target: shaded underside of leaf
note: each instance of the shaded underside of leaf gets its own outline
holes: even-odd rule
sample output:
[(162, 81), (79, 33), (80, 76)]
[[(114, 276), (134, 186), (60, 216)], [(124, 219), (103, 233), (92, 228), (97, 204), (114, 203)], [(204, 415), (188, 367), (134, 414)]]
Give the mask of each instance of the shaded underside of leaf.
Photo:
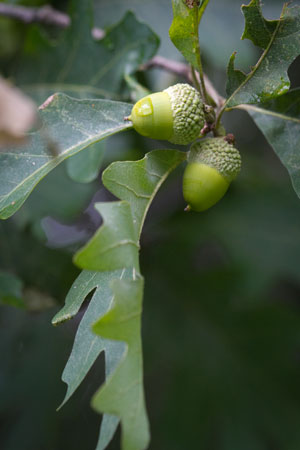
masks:
[(74, 261), (80, 268), (88, 268), (91, 270), (113, 270), (126, 267), (135, 267), (138, 271), (138, 256), (139, 246), (138, 241), (135, 235), (130, 205), (127, 201), (115, 202), (96, 203), (95, 208), (103, 217), (103, 224), (92, 238), (74, 257)]
[(300, 126), (300, 89), (295, 89), (286, 94), (262, 104), (258, 107), (250, 105), (242, 105), (241, 108), (245, 109), (249, 113), (287, 169), (291, 177), (294, 189), (300, 198), (300, 152), (299, 154), (300, 142), (299, 134)]
[(290, 65), (300, 52), (300, 7), (296, 6), (290, 7), (286, 4), (284, 5), (280, 20), (276, 21), (266, 21), (262, 15), (260, 1), (256, 0), (252, 0), (248, 6), (243, 8), (246, 23), (243, 38), (248, 38), (252, 40), (255, 45), (259, 45), (264, 51), (256, 65), (252, 69), (250, 73), (244, 77), (241, 76), (241, 72), (235, 72), (234, 67), (234, 58), (232, 55), (228, 68), (228, 72), (227, 93), (229, 97), (226, 103), (227, 107), (229, 108), (242, 104), (252, 104), (259, 103), (283, 94), (289, 89), (290, 83), (287, 72)]
[(186, 157), (186, 153), (175, 150), (155, 150), (145, 155), (142, 160), (126, 162), (113, 162), (103, 173), (103, 183), (114, 195), (122, 200), (121, 202), (101, 203), (96, 204), (96, 208), (103, 217), (104, 223), (88, 243), (78, 251), (74, 258), (74, 262), (80, 267), (90, 270), (113, 270), (125, 267), (135, 267), (139, 272), (138, 256), (140, 235), (146, 214), (156, 193), (166, 178)]
[(108, 414), (103, 414), (100, 430), (97, 446), (95, 450), (104, 450), (110, 442), (114, 435), (119, 424), (120, 420), (118, 417)]
[(89, 183), (95, 180), (98, 176), (102, 163), (105, 152), (105, 142), (101, 141), (93, 144), (83, 152), (77, 154), (67, 160), (67, 172), (70, 178), (74, 181), (82, 183)]
[(92, 402), (93, 407), (99, 412), (111, 414), (120, 417), (122, 428), (122, 450), (144, 450), (148, 445), (150, 436), (143, 389), (143, 367), (141, 343), (141, 321), (143, 290), (143, 279), (135, 280), (115, 280), (112, 284), (112, 289), (114, 293), (114, 300), (112, 308), (93, 326), (93, 331), (104, 338), (126, 342), (126, 350), (125, 357), (112, 375), (108, 378), (106, 383), (95, 395)]
[[(55, 94), (41, 111), (42, 128), (37, 132), (32, 134), (27, 147), (9, 148), (0, 153), (0, 218), (5, 219), (11, 216), (24, 202), (30, 193), (41, 179), (62, 161), (86, 148), (91, 144), (131, 127), (128, 122), (124, 122), (124, 117), (128, 115), (131, 109), (131, 105), (107, 100), (77, 100), (61, 94)], [(48, 152), (49, 141), (55, 148), (58, 156), (54, 157)]]
[[(126, 349), (125, 343), (108, 340), (95, 335), (91, 329), (92, 325), (98, 317), (104, 315), (112, 304), (114, 294), (111, 289), (110, 284), (114, 279), (132, 279), (133, 275), (132, 269), (122, 269), (124, 270), (102, 272), (82, 271), (73, 284), (68, 294), (64, 308), (53, 317), (52, 324), (57, 325), (71, 319), (76, 315), (86, 298), (94, 289), (95, 291), (90, 301), (86, 311), (79, 325), (76, 335), (71, 353), (62, 375), (62, 379), (67, 385), (67, 391), (64, 399), (60, 407), (64, 405), (74, 393), (81, 383), (102, 351), (105, 351), (105, 374), (107, 378), (116, 369), (123, 357)], [(118, 425), (119, 421), (117, 417), (110, 415), (104, 415), (101, 425), (101, 430), (97, 450), (104, 449), (111, 439)]]
[[(103, 350), (106, 353), (113, 353), (115, 362), (119, 360), (124, 352), (125, 347), (101, 338), (91, 332), (91, 326), (97, 317), (99, 317), (106, 313), (110, 306), (113, 298), (113, 294), (110, 288), (110, 282), (117, 278), (125, 278), (132, 277), (132, 270), (122, 270), (111, 272), (97, 272), (93, 274), (90, 286), (91, 291), (96, 289), (78, 328), (70, 356), (63, 373), (62, 379), (68, 386), (65, 397), (61, 406), (65, 404), (81, 383), (99, 355)], [(114, 367), (106, 364), (107, 374), (113, 371)], [(82, 274), (85, 278), (92, 277), (90, 272), (83, 271)], [(84, 301), (84, 296), (80, 298)], [(73, 286), (70, 292), (72, 292)]]
[(180, 164), (186, 159), (186, 153), (175, 150), (162, 149), (164, 150), (155, 150), (146, 154), (144, 158), (138, 161), (133, 161), (113, 162), (103, 173), (103, 183), (107, 189), (117, 197), (130, 203), (133, 219), (133, 223), (138, 240), (139, 238), (145, 217), (152, 201), (158, 190), (170, 173)]

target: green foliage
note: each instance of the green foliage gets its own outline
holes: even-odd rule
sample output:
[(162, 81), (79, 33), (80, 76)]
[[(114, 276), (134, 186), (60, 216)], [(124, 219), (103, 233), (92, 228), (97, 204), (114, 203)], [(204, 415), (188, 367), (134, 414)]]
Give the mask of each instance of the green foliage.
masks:
[[(43, 124), (41, 131), (33, 134), (28, 145), (22, 148), (10, 149), (0, 153), (0, 217), (4, 219), (10, 217), (24, 202), (30, 193), (41, 179), (59, 164), (67, 158), (86, 148), (91, 144), (130, 127), (128, 123), (124, 122), (124, 118), (130, 111), (130, 105), (106, 100), (76, 100), (61, 94), (55, 94), (48, 103), (43, 106), (41, 113), (41, 120)], [(58, 156), (52, 157), (47, 146), (50, 138), (55, 144)]]
[(143, 368), (141, 338), (141, 322), (143, 291), (143, 279), (137, 279), (113, 281), (112, 288), (114, 295), (114, 300), (109, 311), (96, 322), (93, 327), (94, 332), (104, 338), (125, 342), (126, 348), (120, 364), (106, 383), (95, 395), (92, 402), (93, 407), (100, 412), (109, 413), (119, 417), (122, 425), (122, 449), (127, 450), (141, 450), (147, 448), (150, 438), (148, 420), (145, 408), (143, 385)]
[(169, 32), (170, 38), (179, 51), (181, 52), (187, 61), (191, 63), (195, 67), (197, 67), (197, 62), (196, 55), (194, 49), (194, 42), (191, 38), (191, 32), (194, 28), (194, 10), (188, 7), (184, 1), (180, 0), (172, 0), (173, 12), (174, 17)]
[(290, 174), (294, 189), (300, 198), (300, 169), (299, 146), (299, 140), (298, 140), (300, 120), (300, 108), (299, 104), (300, 96), (300, 89), (295, 89), (279, 97), (259, 105), (259, 107), (249, 105), (245, 108), (250, 114), (269, 142)]
[(61, 92), (77, 98), (106, 98), (113, 99), (120, 97), (124, 76), (134, 73), (140, 65), (144, 63), (154, 55), (157, 50), (159, 43), (158, 38), (147, 25), (139, 22), (131, 12), (127, 13), (120, 23), (108, 29), (104, 37), (98, 42), (94, 40), (91, 34), (92, 16), (92, 1), (73, 0), (71, 10), (72, 26), (66, 30), (57, 42), (49, 41), (38, 28), (33, 28), (27, 39), (26, 51), (19, 63), (19, 70), (17, 70), (17, 83), (40, 103), (54, 93)]
[[(16, 72), (16, 80), (21, 87), (40, 104), (51, 95), (57, 92), (62, 92), (76, 98), (106, 98), (113, 99), (120, 98), (124, 87), (124, 78), (137, 70), (140, 65), (144, 63), (154, 55), (159, 45), (159, 39), (146, 24), (139, 22), (131, 12), (127, 13), (121, 22), (107, 30), (104, 37), (99, 41), (95, 41), (91, 34), (93, 1), (72, 0), (70, 9), (71, 27), (64, 32), (57, 41), (50, 41), (39, 28), (33, 28), (29, 34), (25, 46), (26, 50), (19, 62)], [(68, 162), (68, 172), (75, 181), (88, 182), (96, 178), (100, 168), (103, 150), (103, 146), (96, 145), (88, 149), (85, 156), (79, 155)]]
[(300, 17), (300, 6), (284, 5), (280, 19), (276, 21), (268, 21), (263, 17), (259, 0), (252, 0), (248, 6), (243, 5), (242, 10), (245, 16), (245, 27), (242, 39), (248, 38), (256, 45), (264, 50), (259, 60), (248, 75), (234, 68), (235, 53), (231, 56), (227, 71), (228, 76), (227, 87), (228, 98), (225, 103), (226, 108), (239, 107), (248, 111), (270, 143), (291, 175), (293, 185), (298, 195), (300, 191), (299, 178), (299, 160), (296, 137), (299, 125), (299, 112), (297, 105), (299, 94), (297, 89), (286, 93), (290, 86), (287, 71), (290, 65), (299, 53), (300, 33), (299, 29)]
[[(61, 163), (44, 178), (40, 181), (38, 189), (35, 188), (19, 212), (19, 217), (23, 224), (35, 224), (40, 222), (47, 215), (63, 222), (73, 221), (80, 215), (81, 211), (87, 207), (95, 190), (95, 183), (81, 184), (72, 180), (67, 174), (67, 168), (65, 163)], [(86, 148), (85, 151), (79, 154), (86, 155)]]
[(133, 225), (135, 230), (136, 236), (140, 237), (145, 218), (152, 201), (161, 185), (175, 168), (186, 159), (185, 153), (174, 150), (163, 149), (150, 152), (141, 160), (134, 162), (115, 162), (110, 165), (103, 174), (103, 183), (115, 196), (130, 203), (132, 215)]
[(184, 57), (193, 67), (197, 69), (199, 68), (198, 48), (198, 27), (209, 0), (201, 1), (200, 5), (198, 6), (196, 1), (172, 0), (173, 14), (173, 20), (169, 32), (170, 38), (174, 44)]
[(251, 0), (248, 6), (243, 4), (241, 8), (244, 14), (245, 18), (245, 26), (243, 34), (241, 39), (250, 39), (253, 43), (255, 45), (265, 50), (269, 45), (275, 33), (279, 24), (279, 20), (267, 20), (263, 17), (261, 9), (261, 3), (257, 0)]
[(125, 201), (100, 204), (94, 206), (103, 215), (104, 224), (89, 243), (75, 255), (75, 262), (78, 266), (91, 270), (112, 270), (127, 267), (133, 267), (139, 271), (138, 257), (139, 239), (147, 211), (157, 191), (165, 179), (176, 166), (185, 159), (185, 154), (169, 150), (158, 150), (147, 154), (143, 160), (136, 162), (124, 162), (114, 163), (107, 168), (103, 175), (103, 183), (112, 193)]
[[(262, 433), (275, 437), (284, 450), (299, 448), (299, 433), (293, 431), (299, 420), (297, 383), (299, 379), (299, 368), (290, 355), (299, 343), (299, 318), (285, 307), (266, 303), (266, 290), (278, 275), (299, 281), (297, 248), (299, 237), (294, 224), (298, 216), (294, 201), (286, 198), (273, 179), (272, 194), (264, 172), (255, 169), (255, 179), (243, 178), (220, 207), (200, 216), (169, 213), (174, 193), (168, 194), (167, 205), (161, 207), (156, 223), (160, 222), (164, 243), (154, 235), (154, 244), (145, 248), (157, 258), (157, 267), (148, 267), (150, 290), (154, 300), (160, 298), (150, 329), (160, 321), (160, 311), (167, 313), (166, 329), (174, 330), (174, 343), (164, 350), (163, 330), (153, 337), (153, 358), (162, 351), (176, 371), (166, 380), (171, 390), (177, 382), (184, 397), (193, 397), (197, 383), (201, 412), (184, 414), (177, 406), (177, 395), (172, 396), (170, 414), (161, 414), (161, 423), (171, 419), (188, 430), (182, 441), (169, 437), (170, 448), (193, 448), (193, 440), (189, 441), (194, 429), (201, 430), (200, 449), (212, 446), (212, 433), (219, 429), (221, 449), (264, 449)], [(119, 100), (136, 100), (151, 91), (151, 77), (137, 72), (157, 52), (159, 40), (155, 33), (129, 11), (118, 24), (107, 28), (102, 39), (95, 41), (91, 33), (93, 18), (91, 1), (72, 0), (70, 11), (72, 25), (51, 41), (39, 27), (31, 26), (27, 34), (23, 53), (12, 75), (18, 84), (38, 102), (42, 102), (39, 129), (31, 133), (26, 146), (0, 150), (0, 218), (7, 219), (20, 208), (38, 183), (43, 182), (13, 220), (0, 226), (0, 302), (27, 308), (26, 291), (37, 292), (41, 303), (45, 295), (40, 285), (59, 300), (65, 282), (76, 275), (70, 268), (70, 254), (43, 247), (40, 219), (50, 215), (62, 221), (71, 220), (83, 211), (96, 188), (98, 175), (106, 148), (111, 154), (114, 145), (126, 153), (126, 141), (130, 151), (141, 147), (141, 138), (129, 133), (122, 133), (122, 139), (102, 141), (132, 127), (125, 119), (133, 106)], [(141, 234), (147, 213), (161, 185), (186, 158), (186, 152), (165, 148), (148, 152), (138, 161), (114, 161), (103, 172), (102, 181), (109, 194), (101, 188), (94, 202), (95, 223), (103, 222), (81, 249), (72, 247), (73, 261), (82, 270), (67, 294), (64, 306), (51, 321), (57, 325), (74, 318), (81, 309), (83, 313), (76, 334), (72, 350), (62, 375), (67, 389), (61, 408), (82, 384), (103, 351), (105, 359), (105, 379), (92, 399), (92, 407), (103, 416), (96, 450), (105, 450), (121, 423), (121, 450), (146, 450), (150, 438), (143, 383), (143, 362), (141, 328), (144, 281), (140, 267)], [(284, 4), (280, 20), (265, 20), (259, 0), (252, 0), (241, 8), (246, 19), (242, 39), (250, 40), (263, 51), (257, 63), (247, 74), (235, 68), (235, 52), (231, 56), (227, 70), (227, 99), (216, 111), (218, 125), (224, 113), (233, 109), (245, 109), (263, 133), (290, 174), (295, 189), (300, 197), (299, 116), (299, 89), (289, 90), (288, 69), (299, 53), (300, 35), (300, 7)], [(197, 28), (210, 1), (199, 2), (172, 0), (173, 20), (170, 30), (171, 40), (185, 58), (200, 74), (200, 92), (202, 67)], [(193, 344), (186, 357), (186, 367), (177, 368), (178, 353), (186, 332), (191, 334)], [(209, 245), (209, 256), (202, 262), (201, 252), (204, 245)], [(277, 239), (282, 227), (288, 235), (282, 242)], [(292, 384), (286, 396), (286, 373)], [(283, 405), (287, 417), (276, 412)], [(287, 444), (282, 437), (287, 430), (290, 436)], [(163, 440), (155, 448), (168, 448)], [(210, 404), (211, 397), (215, 398), (210, 410), (204, 406)], [(175, 208), (183, 207), (181, 197)], [(218, 262), (209, 267), (211, 257)], [(27, 255), (22, 263), (20, 253)], [(82, 187), (73, 181), (88, 184)], [(46, 281), (39, 275), (47, 273)]]
[(126, 267), (138, 268), (138, 254), (139, 246), (137, 241), (135, 235), (130, 206), (128, 202), (107, 202), (100, 204), (95, 204), (96, 210), (102, 215), (104, 224), (100, 228), (89, 243), (75, 255), (74, 261), (79, 267), (86, 268), (90, 270), (111, 270)]
[(104, 156), (105, 150), (105, 143), (101, 142), (96, 144), (92, 144), (84, 153), (79, 153), (71, 158), (67, 160), (67, 170), (69, 177), (75, 181), (83, 183), (89, 183), (93, 181), (98, 177), (99, 171), (101, 167)]
[(279, 21), (267, 21), (263, 18), (260, 4), (260, 0), (252, 0), (249, 5), (242, 8), (245, 16), (245, 29), (242, 38), (246, 38), (251, 39), (253, 43), (264, 50), (258, 62), (247, 75), (234, 69), (234, 65), (235, 53), (231, 57), (228, 68), (227, 94), (229, 98), (226, 101), (227, 109), (241, 104), (252, 104), (259, 103), (282, 94), (286, 92), (289, 88), (290, 84), (287, 72), (288, 68), (293, 61), (299, 54), (300, 34), (300, 6), (295, 6), (291, 7), (285, 4)]
[[(96, 317), (100, 317), (104, 315), (111, 306), (113, 299), (113, 293), (111, 287), (111, 281), (118, 279), (133, 279), (133, 271), (128, 269), (126, 270), (98, 272), (82, 271), (78, 278), (73, 284), (68, 294), (64, 308), (54, 317), (52, 321), (53, 325), (57, 325), (71, 319), (76, 315), (87, 296), (96, 289), (90, 301), (84, 316), (81, 321), (74, 341), (73, 348), (63, 373), (62, 380), (67, 383), (68, 387), (64, 400), (60, 407), (66, 403), (84, 379), (101, 352), (105, 351), (106, 369), (105, 377), (109, 377), (115, 370), (123, 356), (125, 349), (123, 344), (97, 337), (93, 334), (91, 329)], [(104, 449), (111, 439), (119, 423), (119, 419), (111, 415), (104, 415), (101, 426), (101, 432), (97, 449), (98, 450)]]
[[(136, 432), (134, 421), (131, 417), (131, 408), (140, 414), (140, 398), (136, 396), (136, 391), (131, 389), (132, 377), (140, 380), (139, 393), (142, 388), (142, 377), (140, 331), (140, 318), (137, 328), (132, 328), (130, 345), (134, 355), (125, 359), (123, 365), (124, 346), (122, 342), (117, 345), (113, 341), (95, 338), (91, 331), (91, 326), (97, 317), (103, 316), (112, 306), (113, 293), (112, 282), (118, 278), (135, 280), (139, 273), (138, 253), (139, 239), (146, 214), (157, 191), (171, 171), (186, 158), (184, 153), (173, 150), (157, 150), (147, 154), (142, 160), (134, 162), (122, 162), (112, 163), (103, 174), (103, 181), (112, 192), (123, 201), (119, 202), (96, 204), (97, 210), (104, 215), (104, 222), (96, 234), (89, 242), (75, 257), (75, 262), (85, 269), (74, 283), (66, 300), (66, 305), (53, 319), (54, 326), (69, 319), (77, 313), (87, 295), (96, 287), (96, 291), (80, 324), (75, 340), (73, 349), (63, 375), (63, 380), (69, 385), (64, 403), (70, 398), (90, 369), (95, 360), (101, 352), (105, 350), (106, 366), (106, 377), (113, 374), (113, 387), (120, 378), (121, 385), (128, 389), (128, 397), (124, 403), (120, 399), (120, 406), (116, 406), (114, 411), (96, 400), (95, 407), (102, 412), (107, 413), (102, 424), (97, 450), (105, 448), (118, 424), (115, 416), (120, 417), (124, 426), (125, 442), (138, 439), (134, 448), (142, 450), (148, 438), (144, 429), (140, 429), (141, 443)], [(126, 303), (129, 310), (136, 307), (136, 300), (141, 307), (141, 296), (133, 295), (130, 288), (123, 291), (122, 298), (127, 294)], [(106, 403), (110, 399), (115, 404), (115, 390), (110, 387), (105, 395)], [(123, 379), (122, 374), (129, 369), (130, 375)], [(143, 413), (143, 423), (147, 424), (146, 413)], [(110, 316), (112, 328), (113, 334), (114, 324)], [(90, 272), (91, 267), (99, 272)], [(129, 420), (124, 414), (127, 409)], [(132, 284), (134, 293), (136, 281)], [(99, 327), (97, 333), (101, 334), (101, 327)], [(131, 241), (128, 246), (128, 233)], [(136, 357), (141, 362), (136, 364)], [(121, 267), (125, 269), (116, 272)], [(123, 391), (124, 387), (117, 388)]]

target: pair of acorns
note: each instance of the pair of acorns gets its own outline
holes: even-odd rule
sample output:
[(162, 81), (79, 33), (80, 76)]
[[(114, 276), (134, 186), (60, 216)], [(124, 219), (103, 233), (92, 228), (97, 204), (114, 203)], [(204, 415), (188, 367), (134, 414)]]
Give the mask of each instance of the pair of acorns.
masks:
[[(149, 95), (141, 99), (134, 105), (130, 116), (126, 119), (131, 121), (135, 130), (142, 135), (156, 139), (167, 140), (175, 144), (186, 145), (201, 137), (201, 131), (205, 124), (204, 104), (198, 91), (189, 85), (179, 83), (163, 91)], [(216, 138), (203, 138), (192, 145), (187, 158), (188, 162), (183, 177), (183, 195), (188, 205), (186, 210), (204, 211), (218, 202), (225, 194), (231, 182), (239, 173), (241, 166), (240, 152), (234, 147), (231, 140), (226, 137), (218, 137)]]

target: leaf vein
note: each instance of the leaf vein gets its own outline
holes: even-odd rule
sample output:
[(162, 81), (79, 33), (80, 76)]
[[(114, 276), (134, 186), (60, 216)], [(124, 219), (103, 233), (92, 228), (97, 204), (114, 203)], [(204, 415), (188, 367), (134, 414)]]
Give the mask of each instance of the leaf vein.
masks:
[(273, 116), (283, 120), (294, 122), (300, 124), (300, 119), (299, 119), (272, 111), (252, 105), (242, 104), (234, 107), (231, 109), (242, 109), (247, 111), (248, 110), (252, 110), (259, 113)]
[(121, 182), (113, 178), (107, 177), (107, 181), (109, 181), (118, 185), (125, 188), (126, 189), (131, 192), (137, 197), (148, 199), (151, 198), (151, 195), (147, 194), (138, 193), (132, 188), (124, 183)]

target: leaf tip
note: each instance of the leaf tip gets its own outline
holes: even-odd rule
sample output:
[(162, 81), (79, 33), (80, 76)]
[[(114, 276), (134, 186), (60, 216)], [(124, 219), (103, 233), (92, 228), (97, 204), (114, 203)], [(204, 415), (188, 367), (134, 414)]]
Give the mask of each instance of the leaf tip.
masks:
[(43, 110), (49, 106), (53, 101), (57, 95), (58, 94), (54, 94), (52, 95), (46, 99), (42, 105), (40, 105), (38, 109), (41, 110)]
[(51, 320), (51, 324), (54, 326), (57, 326), (68, 321), (72, 318), (72, 315), (68, 314), (61, 316), (60, 317), (60, 313), (59, 313)]

